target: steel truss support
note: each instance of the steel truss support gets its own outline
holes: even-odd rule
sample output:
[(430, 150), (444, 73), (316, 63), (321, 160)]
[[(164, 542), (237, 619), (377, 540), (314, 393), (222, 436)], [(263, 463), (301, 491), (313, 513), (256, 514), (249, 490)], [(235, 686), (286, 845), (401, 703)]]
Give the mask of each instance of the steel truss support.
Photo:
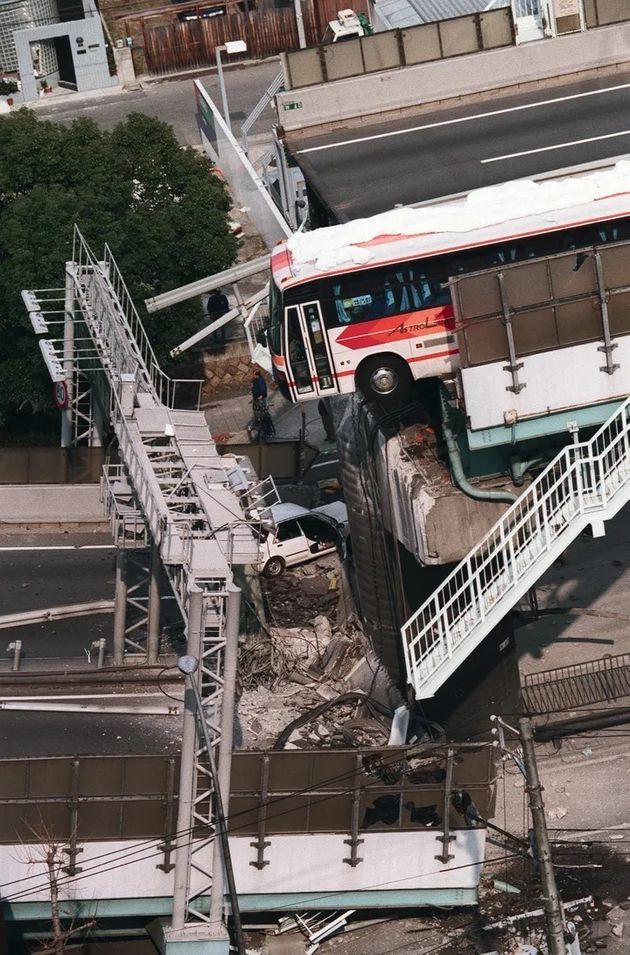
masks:
[(75, 287), (73, 278), (67, 263), (65, 277), (64, 324), (64, 359), (63, 363), (66, 378), (67, 400), (67, 407), (62, 410), (61, 421), (61, 446), (65, 448), (73, 446), (74, 429), (73, 410), (74, 392), (73, 394), (75, 357), (74, 348), (74, 329)]
[(118, 548), (116, 552), (116, 577), (114, 607), (114, 637), (113, 660), (115, 666), (122, 666), (128, 656), (140, 654), (148, 665), (156, 664), (159, 654), (160, 630), (160, 594), (159, 587), (160, 561), (158, 549), (152, 544), (148, 550), (133, 550)]
[[(222, 924), (224, 913), (224, 883), (225, 861), (220, 839), (214, 839), (217, 832), (213, 775), (203, 734), (199, 732), (194, 689), (186, 689), (180, 785), (177, 847), (172, 928), (176, 932), (185, 931), (187, 926), (204, 923), (214, 930)], [(225, 579), (207, 582), (203, 592), (192, 592), (189, 599), (187, 653), (201, 660), (201, 666), (189, 679), (197, 681), (214, 761), (218, 761), (218, 776), (223, 813), (227, 818), (230, 779), (240, 605), (240, 590)]]

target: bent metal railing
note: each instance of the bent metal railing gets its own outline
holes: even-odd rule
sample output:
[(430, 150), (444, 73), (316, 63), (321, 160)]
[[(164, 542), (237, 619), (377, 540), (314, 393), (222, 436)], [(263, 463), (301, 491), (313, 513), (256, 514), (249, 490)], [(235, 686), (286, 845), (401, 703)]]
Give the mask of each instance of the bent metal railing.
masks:
[(507, 612), (527, 591), (583, 528), (597, 518), (608, 519), (630, 498), (630, 399), (627, 399), (589, 441), (565, 447), (497, 522), (479, 544), (466, 556), (429, 599), (410, 618), (401, 629), (408, 679), (419, 698), (431, 697)]
[(102, 261), (98, 260), (75, 224), (73, 247), (73, 259), (77, 281), (89, 289), (91, 302), (97, 300), (101, 307), (84, 316), (87, 325), (98, 320), (97, 338), (106, 342), (107, 355), (103, 356), (109, 364), (109, 370), (119, 378), (121, 374), (137, 374), (142, 390), (147, 390), (159, 402), (171, 410), (180, 407), (195, 410), (200, 408), (203, 379), (172, 379), (162, 370), (128, 290), (110, 249), (106, 244)]

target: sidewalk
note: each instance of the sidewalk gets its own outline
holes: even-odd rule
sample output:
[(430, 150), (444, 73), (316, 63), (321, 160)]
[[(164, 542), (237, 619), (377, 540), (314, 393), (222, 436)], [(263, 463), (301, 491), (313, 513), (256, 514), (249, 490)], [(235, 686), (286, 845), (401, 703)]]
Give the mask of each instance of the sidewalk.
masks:
[[(317, 410), (318, 399), (298, 405), (289, 404), (277, 391), (270, 395), (269, 406), (276, 432), (275, 440), (299, 440), (301, 436), (310, 444), (320, 447), (325, 443), (325, 432)], [(228, 398), (209, 403), (204, 409), (205, 416), (212, 434), (214, 438), (228, 434), (234, 438), (249, 440), (247, 426), (252, 419), (251, 396), (247, 394)]]

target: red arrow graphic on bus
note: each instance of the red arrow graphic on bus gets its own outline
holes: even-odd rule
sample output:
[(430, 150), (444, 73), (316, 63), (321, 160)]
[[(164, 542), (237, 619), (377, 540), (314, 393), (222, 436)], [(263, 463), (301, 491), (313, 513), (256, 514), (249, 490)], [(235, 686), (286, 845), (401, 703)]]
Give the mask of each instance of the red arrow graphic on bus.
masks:
[(390, 343), (454, 330), (455, 325), (452, 306), (448, 305), (400, 315), (388, 316), (367, 321), (360, 321), (343, 328), (335, 341), (352, 350), (385, 345)]

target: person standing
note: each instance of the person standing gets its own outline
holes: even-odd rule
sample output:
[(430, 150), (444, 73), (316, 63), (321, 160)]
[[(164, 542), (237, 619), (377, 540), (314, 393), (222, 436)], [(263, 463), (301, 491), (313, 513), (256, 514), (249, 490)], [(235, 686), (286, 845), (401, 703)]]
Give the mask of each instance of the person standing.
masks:
[(266, 382), (260, 370), (257, 368), (254, 372), (251, 388), (253, 403), (261, 399), (266, 403), (268, 391)]
[(251, 389), (254, 427), (258, 434), (258, 439), (261, 440), (273, 435), (274, 429), (268, 409), (267, 400), (268, 391), (265, 379), (260, 370), (256, 369), (252, 380)]
[[(210, 325), (226, 314), (230, 309), (230, 305), (227, 297), (220, 287), (210, 293), (206, 304), (207, 320), (204, 324), (204, 326)], [(224, 347), (226, 342), (226, 325), (224, 325), (216, 331), (212, 333), (212, 344), (218, 347)]]
[(326, 440), (330, 442), (335, 442), (335, 431), (333, 418), (330, 403), (330, 399), (326, 398), (321, 398), (318, 403), (318, 412), (324, 428)]

